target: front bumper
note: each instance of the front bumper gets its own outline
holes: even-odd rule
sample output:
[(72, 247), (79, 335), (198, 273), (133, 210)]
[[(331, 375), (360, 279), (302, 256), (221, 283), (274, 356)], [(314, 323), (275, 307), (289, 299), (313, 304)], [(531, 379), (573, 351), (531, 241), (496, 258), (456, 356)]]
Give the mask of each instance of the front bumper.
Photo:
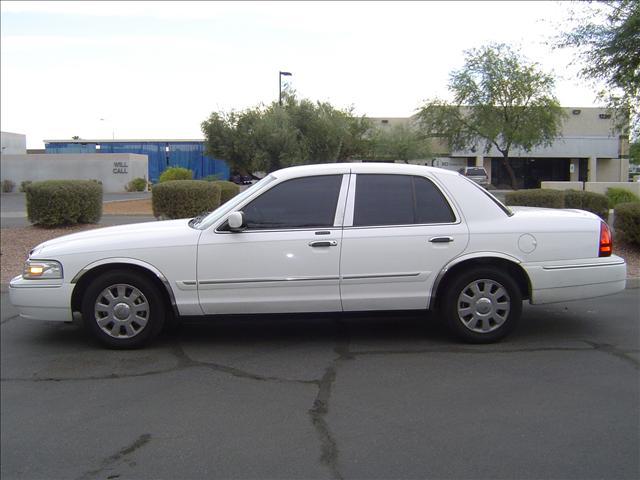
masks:
[(625, 260), (615, 255), (611, 256), (572, 262), (557, 262), (541, 264), (523, 264), (531, 282), (531, 304), (541, 304), (591, 298), (614, 294), (624, 290), (626, 285), (626, 265)]
[(71, 298), (74, 285), (60, 281), (30, 280), (25, 280), (20, 275), (12, 279), (9, 285), (9, 301), (18, 311), (20, 318), (37, 320), (58, 321), (72, 321)]

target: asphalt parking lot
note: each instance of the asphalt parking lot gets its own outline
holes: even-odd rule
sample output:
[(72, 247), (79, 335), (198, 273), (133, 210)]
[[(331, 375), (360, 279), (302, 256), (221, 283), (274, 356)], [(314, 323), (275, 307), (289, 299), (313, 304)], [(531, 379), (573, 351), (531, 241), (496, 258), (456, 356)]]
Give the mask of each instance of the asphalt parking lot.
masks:
[(472, 346), (454, 343), (437, 323), (418, 317), (379, 316), (352, 318), (313, 316), (226, 319), (186, 324), (172, 336), (166, 334), (150, 349), (135, 351), (107, 351), (95, 346), (73, 325), (20, 321), (2, 293), (1, 358), (1, 478), (125, 479), (130, 478), (475, 478), (636, 479), (640, 476), (639, 292), (629, 289), (613, 297), (548, 306), (526, 307), (520, 327), (507, 341), (496, 345)]

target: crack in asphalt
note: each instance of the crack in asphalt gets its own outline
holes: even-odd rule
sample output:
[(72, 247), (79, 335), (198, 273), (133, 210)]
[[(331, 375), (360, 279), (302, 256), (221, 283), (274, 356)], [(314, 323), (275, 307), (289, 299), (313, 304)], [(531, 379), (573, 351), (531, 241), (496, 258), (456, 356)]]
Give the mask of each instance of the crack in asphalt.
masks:
[(629, 355), (630, 352), (626, 352), (611, 344), (599, 343), (588, 341), (583, 342), (591, 346), (594, 350), (608, 354), (613, 356), (626, 362), (631, 364), (636, 369), (640, 369), (640, 360), (637, 359)]
[[(181, 344), (177, 342), (169, 351), (177, 360), (177, 364), (173, 367), (147, 372), (128, 374), (110, 374), (101, 376), (29, 378), (1, 378), (1, 382), (10, 381), (52, 382), (95, 380), (105, 380), (140, 377), (156, 375), (193, 368), (202, 368), (234, 377), (254, 381), (317, 386), (318, 390), (312, 407), (307, 411), (320, 442), (320, 463), (328, 469), (333, 479), (340, 480), (344, 479), (339, 466), (340, 451), (337, 441), (332, 432), (327, 419), (331, 398), (339, 367), (345, 362), (360, 356), (387, 355), (409, 355), (435, 353), (474, 354), (505, 354), (539, 352), (581, 352), (596, 351), (611, 355), (633, 365), (636, 369), (640, 369), (640, 362), (625, 351), (613, 345), (583, 340), (585, 347), (542, 347), (499, 349), (480, 349), (460, 347), (436, 347), (424, 349), (380, 350), (351, 351), (351, 337), (347, 323), (336, 321), (339, 327), (338, 338), (333, 350), (336, 355), (326, 367), (320, 379), (294, 379), (262, 375), (228, 365), (196, 360), (188, 355)], [(94, 478), (149, 442), (151, 434), (143, 434), (131, 444), (103, 460), (100, 468), (83, 474), (78, 480)], [(113, 479), (121, 476), (117, 474), (107, 477)], [(18, 316), (3, 320), (4, 323)]]
[[(101, 466), (97, 469), (86, 472), (77, 479), (79, 480), (86, 480), (95, 478), (106, 470), (110, 469), (114, 465), (145, 445), (151, 440), (151, 435), (147, 433), (141, 435), (132, 443), (106, 458), (101, 462)], [(107, 478), (111, 479), (118, 478), (119, 474), (109, 475)]]
[(203, 368), (230, 375), (234, 377), (258, 381), (286, 383), (318, 385), (319, 380), (290, 379), (271, 376), (264, 376), (226, 365), (200, 361), (195, 360), (188, 356), (180, 344), (176, 344), (170, 351), (178, 360), (177, 365), (163, 369), (137, 373), (116, 374), (114, 373), (104, 375), (88, 376), (64, 377), (6, 377), (0, 378), (0, 382), (56, 382), (79, 381), (102, 380), (112, 380), (143, 377), (158, 375), (193, 368)]
[(334, 349), (336, 356), (326, 368), (324, 373), (318, 384), (318, 392), (314, 400), (312, 408), (308, 411), (313, 425), (321, 442), (321, 449), (320, 462), (329, 468), (333, 479), (340, 480), (344, 478), (339, 469), (339, 450), (337, 442), (330, 429), (326, 417), (329, 411), (329, 404), (338, 369), (341, 363), (354, 359), (353, 354), (349, 351), (350, 341), (348, 329), (343, 323), (338, 321), (338, 325), (345, 330), (347, 339), (343, 341), (339, 341)]
[(350, 352), (353, 356), (380, 355), (392, 355), (413, 354), (436, 353), (474, 354), (502, 354), (540, 352), (563, 351), (591, 351), (594, 349), (587, 347), (540, 347), (528, 348), (506, 349), (478, 349), (454, 347), (434, 347), (432, 348), (423, 349), (383, 350), (366, 350)]
[(15, 315), (0, 321), (0, 325), (3, 325), (15, 319), (19, 318), (19, 315)]
[(230, 375), (234, 377), (265, 382), (288, 383), (292, 383), (312, 385), (317, 385), (319, 380), (304, 380), (265, 376), (245, 371), (231, 366), (214, 363), (197, 361), (188, 356), (180, 345), (176, 345), (170, 352), (178, 359), (178, 364), (172, 367), (146, 372), (117, 374), (119, 373), (112, 373), (105, 375), (95, 375), (72, 377), (6, 377), (0, 378), (0, 382), (75, 382), (91, 380), (116, 380), (127, 378), (149, 377), (191, 368), (203, 368)]
[(231, 366), (209, 362), (197, 361), (188, 356), (183, 347), (178, 342), (172, 350), (172, 354), (178, 359), (178, 365), (174, 368), (179, 369), (193, 368), (197, 367), (209, 369), (218, 372), (228, 374), (234, 377), (258, 381), (282, 383), (307, 384), (317, 385), (319, 380), (308, 380), (283, 378), (275, 376), (265, 376), (239, 369)]

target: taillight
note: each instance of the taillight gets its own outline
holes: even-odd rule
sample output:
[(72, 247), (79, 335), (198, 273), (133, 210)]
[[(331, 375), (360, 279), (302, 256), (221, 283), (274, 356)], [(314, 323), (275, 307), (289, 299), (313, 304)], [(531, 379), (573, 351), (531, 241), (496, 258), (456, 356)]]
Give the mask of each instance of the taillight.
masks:
[(599, 253), (599, 257), (606, 257), (612, 255), (612, 238), (610, 230), (608, 226), (605, 222), (601, 222), (600, 232)]

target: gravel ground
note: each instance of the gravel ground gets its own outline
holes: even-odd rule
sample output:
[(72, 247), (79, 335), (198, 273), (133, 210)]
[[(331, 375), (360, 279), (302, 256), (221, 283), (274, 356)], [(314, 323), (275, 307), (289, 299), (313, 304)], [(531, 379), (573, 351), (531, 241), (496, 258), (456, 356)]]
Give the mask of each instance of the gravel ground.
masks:
[[(2, 228), (0, 234), (1, 281), (4, 284), (16, 275), (20, 274), (24, 262), (30, 249), (42, 242), (59, 236), (100, 227), (101, 225), (79, 225), (59, 228), (47, 229), (32, 226), (15, 228)], [(640, 248), (634, 247), (621, 241), (614, 241), (614, 253), (624, 258), (628, 266), (628, 278), (640, 277)], [(128, 205), (118, 206), (120, 214), (133, 215), (140, 214), (141, 208), (138, 200), (131, 202), (115, 202), (119, 204), (137, 204), (132, 206)], [(105, 204), (106, 207), (114, 204)]]
[(103, 215), (153, 215), (152, 209), (151, 198), (146, 199), (136, 200), (115, 201), (109, 202), (103, 204)]
[(2, 284), (8, 283), (10, 279), (22, 272), (22, 267), (30, 249), (45, 241), (56, 237), (90, 229), (99, 228), (101, 225), (76, 225), (72, 226), (48, 229), (30, 226), (29, 227), (7, 228), (0, 229), (0, 247), (1, 279)]

